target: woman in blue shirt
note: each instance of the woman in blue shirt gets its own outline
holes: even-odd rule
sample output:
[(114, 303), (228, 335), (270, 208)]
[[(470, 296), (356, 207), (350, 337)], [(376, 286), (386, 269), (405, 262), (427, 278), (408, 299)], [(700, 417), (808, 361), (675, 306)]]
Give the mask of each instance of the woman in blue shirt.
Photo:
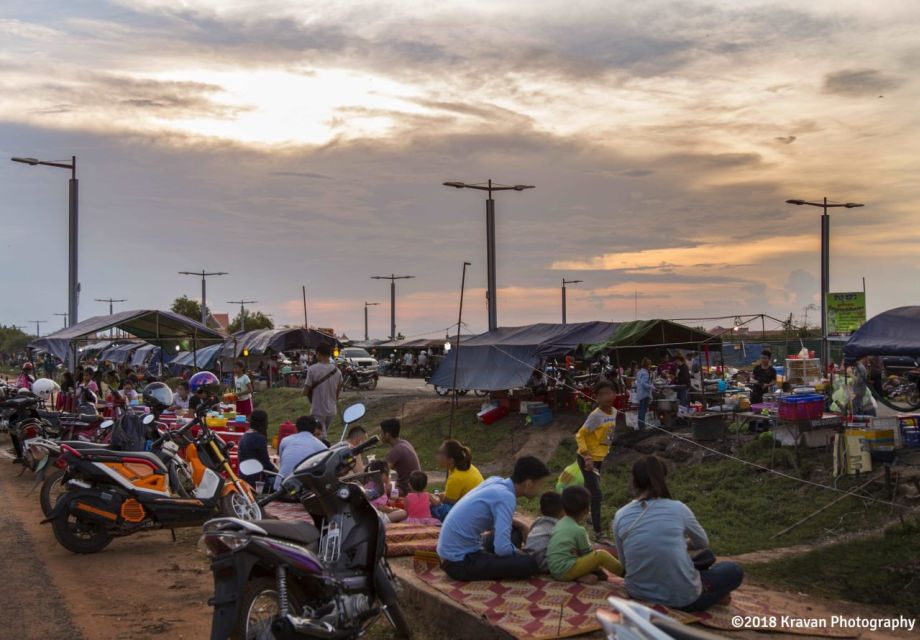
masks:
[[(271, 461), (268, 451), (267, 434), (267, 426), (268, 416), (264, 410), (255, 409), (250, 416), (250, 430), (245, 433), (238, 444), (238, 457), (239, 463), (251, 459), (258, 460), (266, 471), (277, 472), (275, 465)], [(250, 476), (240, 476), (254, 487), (256, 482), (264, 482), (263, 473)]]
[(703, 611), (716, 604), (728, 602), (732, 591), (739, 587), (743, 579), (743, 572), (740, 566), (732, 562), (720, 562), (698, 569), (691, 555), (708, 549), (708, 536), (691, 511), (684, 503), (671, 499), (666, 482), (666, 466), (656, 456), (645, 456), (633, 465), (633, 484), (638, 497), (617, 511), (613, 524), (613, 532), (620, 562), (624, 565), (626, 573), (625, 587), (631, 597), (689, 611)]
[(650, 369), (652, 364), (650, 358), (644, 358), (641, 363), (641, 367), (636, 376), (636, 397), (638, 404), (638, 426), (640, 430), (644, 429), (646, 426), (645, 418), (651, 402), (653, 385), (652, 387)]

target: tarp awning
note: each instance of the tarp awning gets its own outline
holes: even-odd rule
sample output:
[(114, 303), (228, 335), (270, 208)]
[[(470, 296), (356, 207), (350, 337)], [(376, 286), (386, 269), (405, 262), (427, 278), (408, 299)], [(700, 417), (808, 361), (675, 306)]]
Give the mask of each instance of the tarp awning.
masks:
[(103, 350), (97, 358), (101, 361), (109, 361), (117, 364), (121, 364), (128, 361), (133, 351), (144, 345), (144, 343), (138, 341), (115, 345)]
[(222, 352), (223, 344), (216, 344), (199, 349), (195, 352), (183, 352), (170, 362), (170, 366), (178, 366), (191, 367), (196, 366), (200, 369), (211, 369), (216, 363)]
[(145, 363), (148, 359), (148, 355), (151, 361), (159, 361), (159, 356), (160, 348), (155, 345), (145, 344), (134, 350), (131, 360), (131, 365), (135, 367)]
[(669, 320), (653, 319), (654, 320), (631, 321), (618, 324), (614, 333), (602, 342), (590, 346), (585, 349), (585, 355), (590, 356), (617, 348), (651, 346), (667, 348), (695, 348), (703, 343), (716, 344), (721, 343), (721, 339), (706, 332), (683, 325)]
[(459, 348), (452, 349), (431, 378), (431, 384), (452, 388), (455, 360), (458, 356), (456, 389), (499, 390), (521, 387), (526, 383), (542, 358), (561, 356), (576, 350), (580, 345), (591, 345), (604, 342), (613, 334), (617, 326), (614, 322), (591, 322), (567, 324), (538, 324), (520, 327), (510, 327), (500, 328), (462, 341)]
[(126, 310), (111, 315), (95, 316), (56, 332), (33, 340), (29, 346), (33, 348), (41, 348), (59, 358), (66, 360), (72, 345), (93, 340), (97, 334), (113, 328), (117, 328), (139, 339), (163, 347), (172, 348), (181, 341), (193, 339), (203, 343), (226, 340), (225, 336), (214, 330), (184, 316), (169, 311), (151, 310)]
[(222, 356), (227, 357), (240, 357), (245, 349), (252, 355), (261, 355), (271, 352), (279, 352), (292, 350), (315, 349), (322, 344), (328, 344), (331, 348), (339, 344), (335, 337), (313, 329), (291, 328), (289, 329), (266, 329), (249, 331), (235, 334), (226, 341)]
[(844, 355), (847, 360), (854, 360), (864, 356), (906, 356), (915, 357), (920, 356), (920, 306), (907, 306), (889, 310), (875, 316), (862, 325), (850, 338), (844, 346)]

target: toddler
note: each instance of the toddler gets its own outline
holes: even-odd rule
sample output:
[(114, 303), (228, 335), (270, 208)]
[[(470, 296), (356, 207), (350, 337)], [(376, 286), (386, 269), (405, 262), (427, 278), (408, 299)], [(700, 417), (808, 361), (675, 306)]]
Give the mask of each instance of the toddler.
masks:
[(431, 516), (431, 507), (439, 505), (440, 501), (426, 490), (428, 479), (426, 474), (421, 471), (413, 471), (409, 478), (410, 491), (406, 498), (407, 522), (419, 524), (441, 525), (441, 521)]
[(591, 494), (586, 488), (574, 486), (566, 488), (562, 494), (562, 502), (565, 515), (554, 528), (549, 542), (547, 554), (548, 568), (554, 579), (564, 581), (576, 581), (587, 584), (594, 584), (607, 578), (604, 568), (620, 577), (625, 573), (618, 559), (606, 551), (593, 550), (588, 538), (587, 530), (580, 524), (586, 520), (590, 512)]
[(371, 503), (377, 510), (386, 515), (389, 522), (399, 522), (405, 520), (407, 516), (406, 511), (390, 504), (389, 497), (392, 490), (389, 464), (384, 460), (375, 460), (367, 466), (367, 473), (377, 473), (379, 479), (369, 481), (365, 486), (365, 490)]
[(564, 515), (562, 496), (554, 491), (544, 492), (540, 499), (541, 516), (534, 521), (522, 550), (534, 555), (540, 567), (540, 571), (544, 573), (548, 572), (547, 555), (547, 550), (554, 527)]

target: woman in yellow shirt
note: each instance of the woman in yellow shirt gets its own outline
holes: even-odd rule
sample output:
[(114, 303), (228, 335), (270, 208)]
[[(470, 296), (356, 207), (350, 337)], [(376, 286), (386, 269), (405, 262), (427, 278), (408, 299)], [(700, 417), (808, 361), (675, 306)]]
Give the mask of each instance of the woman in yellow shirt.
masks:
[(591, 494), (591, 520), (596, 540), (604, 538), (601, 514), (602, 496), (600, 480), (601, 467), (610, 450), (609, 438), (616, 422), (616, 411), (613, 407), (615, 396), (615, 388), (609, 381), (603, 380), (596, 385), (594, 390), (597, 407), (587, 418), (575, 437), (578, 449), (577, 463), (584, 476), (584, 485)]
[(447, 470), (448, 475), (444, 491), (440, 498), (440, 504), (432, 510), (432, 514), (437, 518), (443, 521), (452, 506), (470, 491), (483, 482), (483, 477), (479, 471), (472, 463), (472, 455), (470, 449), (455, 440), (445, 440), (439, 449), (436, 456), (438, 466)]

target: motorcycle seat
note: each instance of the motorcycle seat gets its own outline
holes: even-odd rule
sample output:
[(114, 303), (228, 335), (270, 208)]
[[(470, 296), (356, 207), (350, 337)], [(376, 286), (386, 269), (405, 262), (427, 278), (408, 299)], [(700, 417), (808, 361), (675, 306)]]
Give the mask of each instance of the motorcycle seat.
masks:
[(320, 536), (319, 531), (312, 524), (305, 522), (293, 522), (274, 520), (260, 520), (256, 524), (263, 529), (272, 537), (276, 537), (306, 545), (310, 545), (316, 543)]
[[(87, 443), (94, 446), (87, 446), (82, 449), (83, 453), (101, 461), (107, 461), (114, 462), (120, 459), (125, 458), (145, 459), (153, 463), (159, 469), (163, 472), (166, 472), (166, 468), (162, 460), (156, 455), (150, 452), (130, 451), (118, 451), (105, 448), (101, 448), (93, 443)], [(79, 450), (80, 447), (73, 447)]]
[(71, 441), (63, 441), (59, 444), (65, 444), (76, 450), (85, 450), (100, 449), (106, 451), (110, 450), (110, 445), (105, 443), (98, 443), (79, 440), (73, 440)]

